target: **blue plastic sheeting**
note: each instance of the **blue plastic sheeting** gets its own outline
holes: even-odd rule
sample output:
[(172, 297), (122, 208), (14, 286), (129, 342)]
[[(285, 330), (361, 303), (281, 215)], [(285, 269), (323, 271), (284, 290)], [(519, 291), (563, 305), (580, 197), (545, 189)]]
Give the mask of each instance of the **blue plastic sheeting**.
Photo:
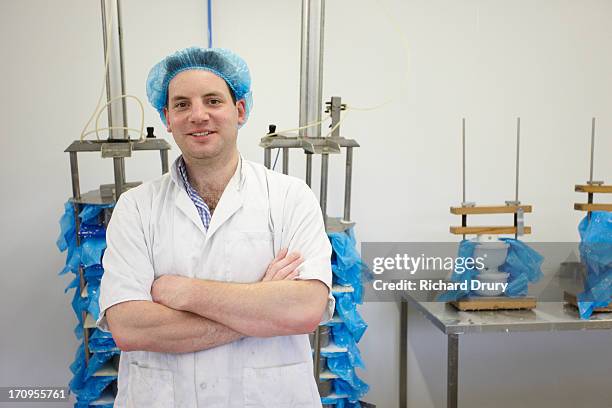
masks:
[(62, 269), (57, 275), (62, 275), (71, 272), (77, 274), (79, 269), (81, 254), (81, 248), (76, 246), (76, 240), (73, 240), (74, 243), (67, 247), (67, 259), (65, 265)]
[(98, 352), (92, 354), (89, 360), (85, 373), (85, 380), (87, 380), (94, 375), (97, 371), (101, 369), (104, 364), (115, 356), (120, 354), (120, 351), (116, 351)]
[(84, 277), (87, 283), (99, 286), (101, 281), (102, 276), (104, 272), (104, 270), (100, 264), (96, 264), (84, 269)]
[(81, 246), (82, 250), (81, 257), (81, 262), (85, 268), (90, 267), (94, 265), (99, 265), (102, 261), (102, 257), (103, 253), (106, 248), (106, 241), (104, 237), (96, 237), (92, 238), (84, 239)]
[(111, 204), (106, 204), (104, 205), (84, 205), (84, 206), (79, 215), (81, 222), (89, 224), (100, 225), (99, 216), (102, 211), (107, 208), (111, 208), (115, 205)]
[(92, 377), (86, 378), (86, 370), (84, 349), (84, 345), (82, 342), (76, 353), (74, 363), (69, 367), (74, 375), (69, 385), (73, 393), (77, 395), (77, 401), (80, 403), (92, 402), (100, 397), (103, 391), (111, 382), (117, 378), (116, 376)]
[[(499, 267), (499, 271), (509, 273), (508, 282), (508, 286), (504, 294), (509, 297), (521, 297), (527, 295), (528, 287), (528, 283), (534, 283), (540, 280), (543, 275), (541, 271), (541, 265), (544, 258), (536, 251), (520, 240), (509, 238), (501, 238), (500, 240), (509, 244), (508, 252), (505, 263)], [(479, 272), (475, 267), (469, 268), (465, 267), (465, 271), (459, 274), (455, 269), (451, 276), (451, 282), (467, 282), (468, 290), (454, 290), (441, 293), (437, 298), (438, 301), (452, 301), (467, 297), (475, 297), (480, 295), (475, 292), (470, 290), (471, 286), (470, 281), (476, 280)], [(472, 258), (475, 248), (478, 243), (468, 240), (464, 240), (460, 242), (458, 252), (458, 258)]]
[(356, 403), (369, 390), (369, 386), (366, 385), (360, 389), (356, 389), (352, 387), (349, 383), (342, 379), (335, 379), (333, 385), (334, 393), (341, 395), (346, 395), (348, 402)]
[(80, 227), (79, 234), (80, 238), (85, 238), (100, 237), (104, 238), (106, 234), (106, 228), (102, 225), (95, 225), (82, 223)]
[(579, 230), (581, 241), (579, 248), (582, 262), (587, 267), (587, 275), (584, 284), (584, 291), (577, 296), (580, 317), (587, 320), (596, 308), (608, 306), (612, 297), (612, 212), (592, 212), (590, 221), (586, 216), (579, 224)]
[(81, 296), (80, 290), (75, 290), (71, 304), (74, 312), (75, 313), (80, 324), (83, 324), (82, 312), (87, 310), (89, 303), (88, 298)]
[(74, 246), (73, 241), (75, 241), (75, 233), (76, 235), (75, 226), (75, 222), (74, 207), (72, 202), (69, 201), (64, 204), (64, 213), (60, 219), (60, 234), (56, 242), (58, 249), (62, 252), (66, 250), (70, 245)]
[(352, 228), (344, 232), (332, 233), (328, 234), (332, 248), (332, 260), (333, 284), (352, 288), (353, 292), (333, 292), (336, 302), (336, 313), (342, 322), (327, 322), (326, 325), (330, 327), (332, 341), (336, 346), (347, 349), (344, 351), (335, 351), (321, 350), (321, 355), (327, 358), (327, 368), (340, 378), (332, 380), (332, 385), (336, 393), (343, 396), (342, 398), (331, 398), (323, 397), (321, 400), (323, 404), (331, 404), (341, 408), (351, 408), (360, 407), (359, 398), (368, 392), (369, 386), (358, 377), (355, 372), (356, 367), (365, 368), (357, 344), (368, 326), (357, 311), (357, 304), (361, 304), (363, 299), (363, 280), (371, 277), (366, 266), (356, 248), (356, 241), (353, 229)]
[(343, 355), (335, 356), (327, 358), (327, 366), (330, 371), (338, 376), (348, 384), (352, 389), (353, 395), (357, 395), (360, 397), (364, 395), (368, 392), (369, 388), (367, 384), (357, 377), (354, 367), (349, 360), (348, 356), (345, 354)]
[(352, 402), (345, 398), (336, 398), (322, 397), (321, 400), (322, 404), (328, 404), (332, 405), (336, 408), (360, 408), (363, 406), (357, 401)]
[(510, 238), (501, 238), (501, 240), (509, 244), (508, 252), (505, 263), (500, 266), (499, 270), (510, 274), (506, 291), (506, 295), (512, 297), (527, 296), (528, 287), (527, 282), (532, 283), (538, 282), (542, 278), (541, 265), (543, 261), (543, 256), (521, 241)]
[(87, 285), (88, 298), (88, 303), (87, 310), (89, 314), (91, 314), (94, 320), (97, 321), (99, 317), (100, 312), (99, 305), (99, 286), (95, 285)]
[(60, 219), (60, 234), (56, 242), (58, 249), (62, 252), (67, 251), (67, 256), (65, 265), (59, 273), (61, 275), (70, 272), (78, 274), (78, 269), (81, 264), (88, 267), (101, 263), (101, 257), (106, 246), (105, 241), (105, 228), (99, 224), (99, 214), (106, 208), (111, 208), (113, 205), (84, 205), (79, 215), (81, 221), (80, 230), (80, 234), (82, 238), (81, 246), (77, 247), (76, 236), (75, 209), (73, 203), (69, 201), (64, 204), (64, 213)]
[[(76, 231), (75, 208), (72, 202), (68, 201), (64, 206), (64, 213), (60, 220), (60, 234), (56, 243), (60, 251), (67, 251), (66, 263), (59, 275), (69, 272), (75, 273), (75, 277), (65, 290), (75, 288), (71, 304), (78, 321), (74, 331), (76, 338), (82, 341), (84, 336), (84, 325), (83, 312), (89, 312), (95, 320), (99, 314), (98, 298), (100, 281), (104, 271), (101, 265), (102, 255), (106, 247), (105, 238), (106, 229), (100, 222), (100, 213), (113, 205), (82, 205), (79, 217), (80, 221), (79, 232), (81, 246), (77, 246)], [(85, 365), (85, 354), (83, 341), (76, 352), (75, 359), (70, 368), (74, 375), (69, 385), (71, 390), (77, 397), (76, 408), (89, 407), (91, 403), (100, 398), (105, 388), (118, 377), (114, 376), (96, 377), (92, 375), (107, 361), (120, 352), (113, 340), (111, 334), (95, 329), (90, 332), (89, 350), (93, 353), (89, 361), (89, 366)], [(87, 297), (81, 297), (79, 269), (82, 265), (87, 288)], [(95, 407), (112, 407), (112, 404), (96, 404)]]
[(91, 401), (81, 402), (77, 401), (74, 406), (74, 408), (113, 408), (115, 403), (101, 404), (96, 403), (94, 406)]
[(356, 342), (359, 342), (368, 325), (362, 318), (356, 309), (356, 303), (353, 297), (353, 293), (347, 292), (345, 293), (334, 293), (333, 295), (336, 299), (336, 310)]
[(348, 350), (347, 354), (350, 362), (352, 366), (356, 367), (365, 368), (365, 366), (355, 340), (352, 335), (344, 324), (340, 324), (331, 327), (331, 331), (333, 340), (336, 345), (340, 347), (344, 347)]
[(362, 279), (367, 277), (367, 269), (356, 248), (356, 240), (352, 228), (344, 232), (332, 233), (328, 234), (332, 247), (332, 258), (331, 260), (334, 283), (345, 286), (352, 286), (354, 290), (354, 299), (358, 304), (362, 304), (363, 294), (363, 288)]
[(110, 332), (106, 332), (98, 329), (94, 329), (92, 334), (89, 339), (89, 350), (94, 353), (100, 352), (117, 351), (119, 350), (116, 345), (114, 341)]

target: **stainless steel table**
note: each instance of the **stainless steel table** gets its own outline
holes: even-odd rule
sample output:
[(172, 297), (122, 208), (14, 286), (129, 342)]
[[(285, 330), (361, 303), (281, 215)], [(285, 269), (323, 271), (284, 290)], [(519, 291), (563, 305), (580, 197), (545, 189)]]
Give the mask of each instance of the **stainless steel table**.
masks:
[(562, 302), (545, 302), (539, 301), (536, 309), (530, 310), (462, 312), (448, 304), (440, 302), (426, 302), (418, 301), (406, 294), (401, 300), (400, 324), (400, 408), (407, 408), (407, 329), (408, 309), (409, 305), (416, 308), (420, 312), (448, 337), (447, 350), (447, 408), (456, 408), (458, 403), (458, 368), (459, 336), (464, 334), (502, 332), (549, 331), (582, 330), (612, 329), (612, 313), (594, 314), (590, 320), (580, 320), (577, 309)]

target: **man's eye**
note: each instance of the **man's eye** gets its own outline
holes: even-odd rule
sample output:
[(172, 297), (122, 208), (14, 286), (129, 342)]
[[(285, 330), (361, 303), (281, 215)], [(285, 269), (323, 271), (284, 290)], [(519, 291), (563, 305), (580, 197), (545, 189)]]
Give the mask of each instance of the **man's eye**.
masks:
[(221, 103), (221, 100), (219, 99), (211, 99), (210, 98), (209, 103), (213, 105), (217, 105)]
[(176, 103), (174, 107), (180, 109), (180, 108), (184, 108), (187, 107), (187, 103), (185, 102), (179, 102), (177, 103)]

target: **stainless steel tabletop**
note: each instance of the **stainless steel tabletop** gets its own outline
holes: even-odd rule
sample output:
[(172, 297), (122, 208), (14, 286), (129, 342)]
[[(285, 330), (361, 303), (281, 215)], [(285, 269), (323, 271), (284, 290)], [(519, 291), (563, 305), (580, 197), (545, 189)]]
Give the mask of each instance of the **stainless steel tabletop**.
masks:
[(580, 319), (578, 311), (575, 307), (568, 305), (563, 302), (548, 302), (538, 301), (536, 309), (530, 310), (507, 310), (466, 312), (460, 311), (451, 305), (441, 302), (419, 302), (409, 296), (405, 298), (414, 306), (429, 320), (445, 334), (461, 334), (495, 332), (555, 331), (574, 330), (612, 329), (612, 313), (594, 313), (588, 321)]

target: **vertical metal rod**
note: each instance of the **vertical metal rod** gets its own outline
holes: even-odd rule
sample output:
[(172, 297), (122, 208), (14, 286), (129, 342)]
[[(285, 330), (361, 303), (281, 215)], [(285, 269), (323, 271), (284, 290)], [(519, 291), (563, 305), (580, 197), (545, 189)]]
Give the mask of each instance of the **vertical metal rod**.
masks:
[(400, 360), (399, 391), (400, 389), (399, 404), (400, 408), (407, 408), (407, 374), (408, 368), (407, 353), (408, 343), (407, 339), (408, 321), (408, 304), (406, 300), (402, 300), (400, 303)]
[[(466, 204), (466, 137), (465, 122), (466, 122), (465, 118), (462, 118), (462, 204)], [(462, 225), (463, 227), (467, 226), (467, 215), (462, 213)], [(462, 236), (463, 240), (467, 239), (464, 233)]]
[(79, 180), (78, 165), (77, 152), (71, 152), (69, 153), (71, 172), (71, 176), (73, 196), (74, 199), (80, 199), (80, 185)]
[(313, 364), (314, 372), (315, 379), (317, 384), (319, 384), (320, 376), (320, 368), (321, 370), (320, 363), (320, 326), (314, 331), (314, 340), (313, 344), (314, 358)]
[[(515, 186), (515, 200), (517, 207), (520, 203), (519, 198), (519, 173), (520, 141), (520, 117), (517, 117), (517, 128), (516, 151), (516, 163)], [(515, 235), (515, 239), (518, 239), (518, 214), (514, 212), (514, 226), (516, 229)]]
[(308, 152), (305, 152), (306, 156), (306, 170), (305, 181), (308, 186), (311, 187), (312, 183), (312, 158), (313, 154)]
[(589, 180), (592, 184), (593, 181), (594, 163), (594, 156), (595, 134), (595, 125), (596, 119), (594, 116), (592, 119), (591, 141), (591, 145), (590, 166), (590, 173)]
[(115, 200), (118, 200), (123, 191), (124, 183), (123, 164), (124, 158), (113, 158), (114, 169), (115, 189)]
[(161, 166), (162, 174), (164, 174), (168, 172), (169, 171), (168, 154), (168, 150), (167, 150), (163, 149), (165, 150), (160, 150)]
[(126, 184), (126, 176), (125, 163), (125, 159), (122, 159), (121, 162), (121, 169), (122, 183), (125, 184)]
[(271, 149), (269, 148), (264, 148), (264, 164), (269, 170), (271, 167)]
[(463, 188), (462, 197), (462, 203), (466, 203), (466, 148), (465, 143), (466, 145), (465, 122), (465, 118), (462, 118), (462, 190)]
[[(121, 0), (117, 0), (117, 23), (119, 51), (120, 77), (121, 91), (121, 95), (124, 95), (126, 87), (125, 84), (125, 75), (123, 49), (123, 33), (122, 29), (121, 8)], [(123, 127), (127, 129), (123, 129), (124, 136), (124, 140), (129, 138), (127, 127), (128, 127), (127, 116), (126, 98), (122, 98), (121, 101), (122, 105), (123, 121)], [(125, 167), (123, 170), (124, 181), (125, 183)]]
[(343, 220), (348, 222), (350, 219), (351, 201), (352, 179), (352, 163), (353, 147), (347, 147), (346, 154), (345, 182), (344, 199), (344, 213)]
[[(107, 21), (106, 10), (106, 0), (100, 0), (101, 6), (102, 27), (103, 31), (103, 47), (105, 60), (111, 57), (107, 57), (108, 43)], [(110, 76), (107, 72), (106, 79), (106, 85), (107, 101), (111, 100), (111, 89)], [(107, 106), (107, 113), (108, 127), (111, 127), (113, 122), (112, 111), (111, 106)], [(113, 132), (109, 130), (109, 136)], [(108, 64), (110, 66), (110, 60)]]
[(283, 174), (288, 174), (289, 172), (289, 148), (283, 148), (282, 155), (283, 155), (282, 170)]
[(448, 334), (447, 355), (447, 408), (457, 408), (458, 404), (458, 365), (459, 339), (458, 334)]
[[(75, 235), (76, 246), (80, 247), (81, 243), (81, 239), (79, 235), (80, 227), (80, 220), (79, 215), (80, 211), (80, 207), (78, 203), (73, 201), (73, 207), (75, 223)], [(83, 322), (83, 328), (85, 351), (85, 362), (87, 367), (89, 361), (89, 333), (88, 329), (84, 327), (84, 325), (87, 315), (87, 311), (81, 311), (81, 318)], [(85, 282), (82, 265), (79, 265), (78, 271), (79, 279), (79, 297), (82, 292), (85, 286)]]
[[(125, 80), (123, 60), (123, 43), (121, 21), (120, 4), (120, 0), (101, 0), (104, 50), (105, 61), (108, 57), (108, 65), (106, 75), (107, 102), (120, 96), (125, 94)], [(125, 97), (110, 104), (107, 108), (108, 113), (109, 127), (114, 127), (119, 128), (128, 126), (127, 121), (127, 111)], [(127, 138), (127, 130), (114, 129), (109, 132), (110, 137), (118, 139)], [(107, 26), (107, 20), (115, 23), (110, 23), (110, 31)]]
[[(320, 121), (322, 114), (322, 87), (324, 23), (324, 0), (302, 0), (302, 21), (301, 44), (300, 85), (300, 104), (299, 123), (300, 127)], [(321, 133), (321, 124), (299, 130), (300, 137), (319, 137)]]
[(329, 158), (329, 154), (323, 153), (321, 156), (321, 174), (320, 197), (320, 203), (324, 221), (324, 222), (327, 227), (327, 213), (326, 209), (327, 203), (327, 194), (328, 178)]
[(516, 164), (515, 187), (515, 200), (518, 206), (519, 200), (519, 168), (520, 146), (520, 117), (518, 117), (517, 120), (517, 128), (516, 151)]
[[(594, 156), (595, 134), (595, 125), (596, 119), (594, 116), (592, 119), (591, 142), (590, 170), (589, 180), (588, 184), (591, 185), (593, 184), (594, 164)], [(592, 205), (594, 196), (592, 192), (587, 193), (587, 203)], [(587, 220), (590, 221), (591, 219), (591, 213), (590, 209), (587, 213)]]
[[(89, 329), (84, 327), (83, 327), (84, 341), (85, 354), (85, 358), (86, 366), (88, 365), (90, 357), (89, 348)], [(79, 267), (79, 297), (85, 287), (85, 281), (84, 277), (83, 268), (81, 264)], [(82, 315), (83, 325), (85, 327), (85, 323), (87, 316), (87, 312), (82, 310)]]

